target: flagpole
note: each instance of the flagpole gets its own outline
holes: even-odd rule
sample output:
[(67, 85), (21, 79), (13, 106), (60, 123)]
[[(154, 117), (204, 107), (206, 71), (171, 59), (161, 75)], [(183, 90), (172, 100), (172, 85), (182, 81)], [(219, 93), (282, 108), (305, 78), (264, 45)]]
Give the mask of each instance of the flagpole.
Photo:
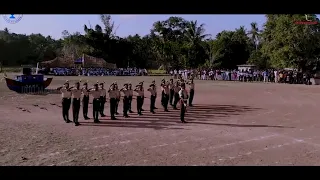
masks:
[(38, 74), (39, 62), (37, 64), (36, 70), (36, 74)]

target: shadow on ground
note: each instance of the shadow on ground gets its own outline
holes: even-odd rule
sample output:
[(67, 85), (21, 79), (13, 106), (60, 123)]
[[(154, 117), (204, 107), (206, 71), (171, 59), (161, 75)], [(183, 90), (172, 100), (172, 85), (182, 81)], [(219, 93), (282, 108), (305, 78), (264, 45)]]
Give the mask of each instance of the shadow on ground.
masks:
[(221, 121), (222, 120), (227, 119), (233, 116), (239, 116), (248, 113), (256, 111), (261, 110), (260, 108), (256, 108), (248, 106), (228, 105), (197, 105), (192, 107), (188, 107), (187, 113), (185, 118), (188, 123), (183, 125), (180, 121), (180, 110), (175, 110), (169, 109), (170, 112), (164, 112), (161, 108), (157, 109), (156, 115), (146, 111), (148, 110), (144, 111), (142, 116), (137, 116), (136, 113), (132, 113), (129, 118), (122, 118), (120, 113), (117, 120), (110, 120), (110, 117), (104, 118), (100, 118), (101, 123), (97, 124), (92, 122), (92, 120), (81, 122), (84, 126), (116, 127), (139, 128), (151, 128), (156, 130), (169, 129), (187, 129), (194, 124), (198, 124), (219, 126), (240, 127), (260, 127), (283, 128), (293, 128), (291, 127), (280, 126), (260, 125), (235, 124), (221, 123), (214, 123), (213, 121), (217, 120)]

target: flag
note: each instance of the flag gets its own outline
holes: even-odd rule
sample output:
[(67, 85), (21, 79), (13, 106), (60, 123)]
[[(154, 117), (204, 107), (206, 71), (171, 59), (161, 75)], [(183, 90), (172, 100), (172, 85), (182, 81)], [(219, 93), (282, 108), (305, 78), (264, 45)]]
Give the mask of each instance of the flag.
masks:
[(83, 57), (79, 58), (75, 60), (74, 61), (75, 64), (82, 64), (83, 62)]

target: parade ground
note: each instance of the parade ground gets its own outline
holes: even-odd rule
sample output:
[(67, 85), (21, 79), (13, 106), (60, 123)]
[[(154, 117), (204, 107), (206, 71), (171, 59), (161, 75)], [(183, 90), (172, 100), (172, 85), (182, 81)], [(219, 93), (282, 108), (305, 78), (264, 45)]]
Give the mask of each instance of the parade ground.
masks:
[[(145, 100), (143, 116), (139, 116), (135, 113), (129, 114), (130, 118), (122, 118), (122, 102), (120, 102), (118, 120), (110, 120), (109, 101), (105, 107), (106, 118), (100, 118), (101, 124), (95, 124), (92, 119), (84, 121), (81, 109), (79, 121), (82, 125), (76, 126), (72, 123), (67, 124), (62, 120), (61, 99), (61, 94), (43, 94), (39, 95), (19, 94), (8, 90), (3, 80), (0, 85), (0, 165), (20, 165), (61, 166), (81, 165), (90, 166), (116, 166), (185, 165), (191, 166), (236, 165), (320, 165), (320, 86), (275, 84), (205, 81), (195, 80), (195, 88), (194, 107), (188, 107), (186, 118), (187, 124), (181, 123), (179, 119), (179, 111), (169, 108), (169, 112), (163, 112), (159, 96), (156, 103), (156, 115), (149, 112), (150, 99), (147, 91)], [(115, 80), (121, 88), (123, 83), (130, 81), (134, 86), (140, 81), (144, 81), (145, 90), (154, 78), (158, 86), (162, 77), (82, 77), (83, 81), (89, 80), (89, 87), (98, 80), (106, 82), (106, 89)], [(71, 85), (81, 77), (68, 77), (55, 77), (49, 88), (53, 89), (59, 87), (68, 79)], [(89, 107), (89, 117), (92, 118), (92, 103)], [(136, 112), (136, 101), (134, 100), (132, 109)], [(70, 108), (70, 118), (72, 121), (72, 112)], [(160, 94), (160, 86), (157, 93)]]

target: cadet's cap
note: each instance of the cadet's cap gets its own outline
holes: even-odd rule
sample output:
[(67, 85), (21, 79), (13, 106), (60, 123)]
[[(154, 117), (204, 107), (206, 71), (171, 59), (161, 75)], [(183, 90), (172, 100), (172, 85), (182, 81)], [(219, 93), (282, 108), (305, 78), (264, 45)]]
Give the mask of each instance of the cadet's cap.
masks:
[(103, 83), (98, 84), (101, 85), (101, 86), (105, 84)]
[(150, 84), (149, 88), (150, 87), (154, 87), (155, 85), (154, 84)]

